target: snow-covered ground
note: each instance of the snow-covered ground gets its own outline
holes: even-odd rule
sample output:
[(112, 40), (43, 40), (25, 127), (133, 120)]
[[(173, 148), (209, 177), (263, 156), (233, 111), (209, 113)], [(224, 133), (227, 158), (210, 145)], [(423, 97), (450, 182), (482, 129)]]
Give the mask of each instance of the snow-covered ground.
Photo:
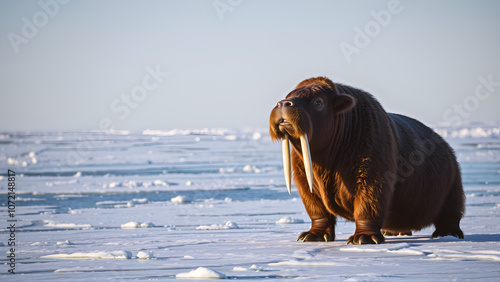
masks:
[[(412, 280), (465, 280), (470, 279), (498, 281), (500, 276), (500, 123), (463, 125), (459, 127), (435, 126), (436, 131), (445, 137), (455, 149), (461, 164), (467, 199), (467, 213), (461, 224), (466, 240), (450, 237), (431, 239), (432, 227), (409, 236), (387, 237), (387, 243), (374, 246), (346, 246), (346, 240), (354, 231), (354, 224), (340, 220), (336, 228), (337, 241), (327, 243), (299, 243), (295, 241), (300, 232), (309, 230), (310, 221), (295, 190), (289, 197), (284, 184), (280, 144), (271, 142), (266, 130), (240, 130), (218, 129), (129, 132), (125, 131), (101, 132), (0, 132), (0, 263), (0, 280), (16, 281), (123, 280), (151, 280), (203, 278), (254, 279), (272, 278), (361, 281)], [(8, 168), (16, 172), (15, 230), (15, 275), (9, 274), (10, 239), (8, 204)]]

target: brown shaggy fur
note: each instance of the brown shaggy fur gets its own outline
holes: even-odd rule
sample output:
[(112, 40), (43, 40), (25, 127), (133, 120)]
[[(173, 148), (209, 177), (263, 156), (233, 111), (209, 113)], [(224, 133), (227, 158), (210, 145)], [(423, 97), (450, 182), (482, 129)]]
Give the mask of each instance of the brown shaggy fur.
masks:
[[(453, 151), (447, 143), (432, 130), (416, 120), (402, 115), (387, 113), (373, 96), (361, 90), (335, 83), (324, 77), (305, 79), (273, 109), (270, 118), (270, 133), (273, 140), (280, 140), (288, 133), (292, 146), (292, 164), (295, 182), (312, 223), (311, 229), (301, 234), (298, 240), (309, 241), (334, 241), (336, 217), (340, 216), (356, 223), (356, 230), (347, 243), (361, 244), (380, 243), (384, 241), (381, 229), (387, 234), (410, 234), (411, 230), (419, 230), (433, 224), (436, 229), (432, 237), (450, 235), (463, 238), (459, 223), (464, 214), (465, 200), (459, 167)], [(305, 174), (299, 137), (306, 132), (309, 139), (314, 178), (313, 194), (309, 190)]]

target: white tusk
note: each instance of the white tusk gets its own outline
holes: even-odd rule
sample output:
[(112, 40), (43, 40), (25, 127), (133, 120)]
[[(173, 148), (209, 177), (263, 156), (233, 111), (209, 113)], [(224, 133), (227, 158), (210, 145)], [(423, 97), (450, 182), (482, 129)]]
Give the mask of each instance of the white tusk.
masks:
[(290, 153), (290, 149), (289, 136), (285, 134), (285, 138), (282, 140), (282, 144), (283, 164), (284, 172), (286, 185), (289, 193), (291, 196), (291, 166)]
[(302, 149), (303, 159), (307, 180), (310, 188), (311, 194), (313, 191), (313, 177), (312, 166), (310, 150), (308, 141), (307, 136), (304, 132), (304, 135), (300, 136), (301, 145)]

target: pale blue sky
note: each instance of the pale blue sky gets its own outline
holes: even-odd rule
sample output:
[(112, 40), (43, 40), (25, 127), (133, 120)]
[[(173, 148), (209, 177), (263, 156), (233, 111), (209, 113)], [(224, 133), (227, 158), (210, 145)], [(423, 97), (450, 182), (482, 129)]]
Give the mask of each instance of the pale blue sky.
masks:
[[(445, 121), (500, 121), (500, 1), (385, 1), (252, 1), (248, 0), (164, 1), (67, 1), (46, 0), (34, 1), (18, 0), (14, 1), (0, 0), (0, 93), (1, 97), (0, 130), (98, 130), (101, 126), (132, 130), (219, 127), (268, 127), (269, 114), (274, 105), (302, 80), (313, 76), (324, 75), (335, 81), (361, 88), (375, 95), (388, 111), (405, 114), (433, 124)], [(348, 45), (358, 49), (347, 57), (340, 47)], [(364, 42), (358, 30), (370, 34)]]

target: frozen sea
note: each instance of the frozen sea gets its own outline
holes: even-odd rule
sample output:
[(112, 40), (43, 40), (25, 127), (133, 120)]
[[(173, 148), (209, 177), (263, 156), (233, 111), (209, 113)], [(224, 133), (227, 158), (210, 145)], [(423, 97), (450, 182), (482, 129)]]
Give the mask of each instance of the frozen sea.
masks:
[[(460, 162), (467, 199), (467, 212), (461, 223), (466, 239), (460, 240), (453, 237), (431, 238), (433, 227), (416, 232), (413, 236), (386, 237), (386, 244), (365, 246), (346, 245), (347, 238), (354, 232), (354, 223), (339, 220), (336, 230), (337, 241), (327, 243), (301, 243), (295, 241), (300, 232), (309, 230), (310, 221), (294, 187), (288, 196), (284, 182), (280, 143), (272, 143), (266, 129), (214, 129), (129, 132), (125, 131), (95, 132), (0, 132), (0, 281), (163, 280), (189, 278), (222, 278), (248, 280), (271, 279), (302, 279), (324, 281), (387, 281), (500, 280), (500, 122), (434, 127), (454, 148)], [(8, 169), (15, 171), (15, 210), (8, 208)], [(10, 246), (8, 241), (13, 235), (15, 244), (15, 265), (9, 265)], [(7, 227), (14, 222), (16, 229), (13, 233)], [(16, 275), (7, 272), (14, 266)]]

